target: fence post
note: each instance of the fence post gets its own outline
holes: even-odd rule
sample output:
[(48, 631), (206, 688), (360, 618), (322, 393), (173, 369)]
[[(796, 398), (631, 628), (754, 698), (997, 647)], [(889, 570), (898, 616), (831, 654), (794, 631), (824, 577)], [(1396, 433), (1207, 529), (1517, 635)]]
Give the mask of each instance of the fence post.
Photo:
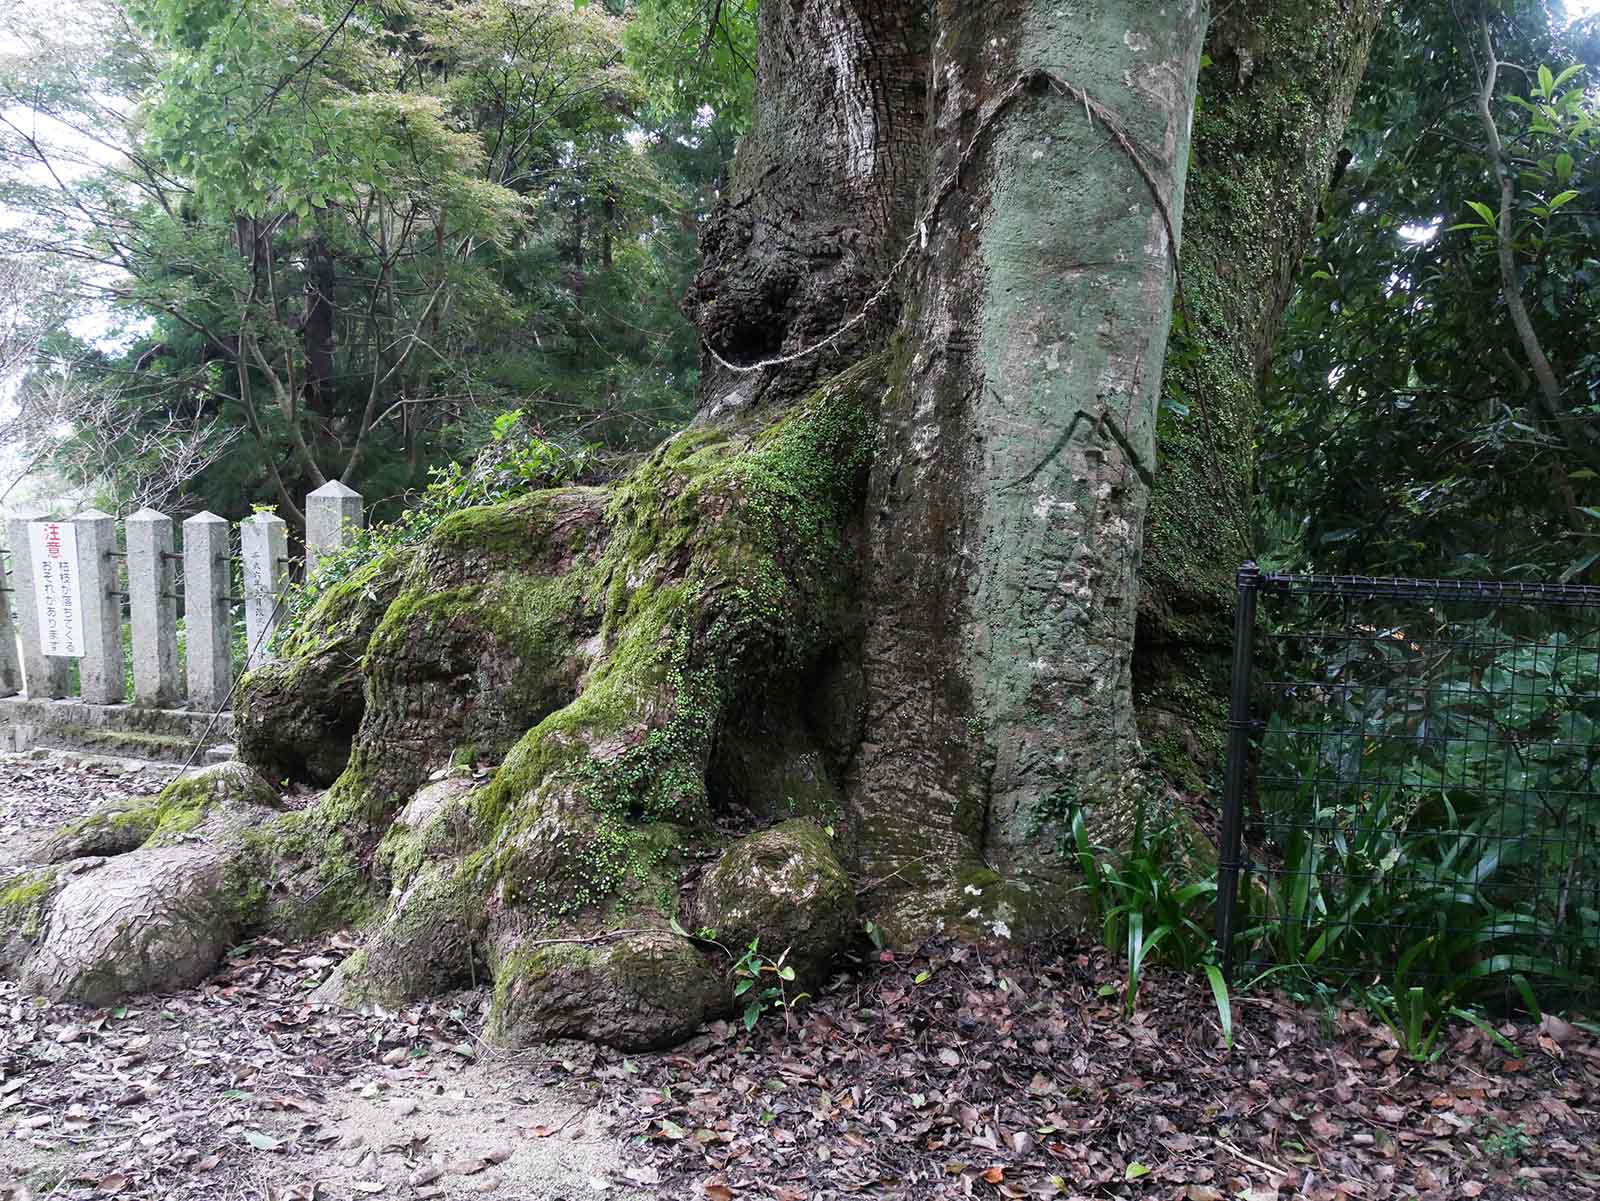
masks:
[(80, 694), (84, 702), (92, 704), (117, 704), (125, 700), (125, 661), (122, 634), (122, 594), (119, 590), (115, 558), (117, 543), (115, 517), (97, 509), (89, 509), (72, 519), (77, 531), (85, 653), (80, 661)]
[(229, 594), (229, 529), (226, 519), (207, 511), (187, 519), (183, 524), (185, 626), (188, 703), (191, 708), (214, 711), (226, 704), (231, 687), (231, 630)]
[[(10, 580), (10, 572), (4, 558), (0, 556), (0, 697), (16, 695), (22, 689), (22, 674), (17, 652), (17, 637), (13, 625), (11, 605), (12, 588)], [(12, 560), (16, 560), (16, 551), (11, 551)]]
[(65, 660), (45, 655), (39, 619), (30, 532), (31, 519), (14, 517), (7, 522), (8, 537), (13, 553), (12, 575), (18, 628), (21, 636), (25, 694), (29, 699), (63, 697), (67, 695), (69, 665)]
[(334, 552), (347, 541), (350, 530), (361, 528), (363, 520), (363, 497), (338, 480), (331, 480), (308, 495), (306, 506), (306, 579), (310, 578), (322, 558)]
[(280, 608), (287, 581), (287, 525), (282, 519), (271, 513), (257, 513), (241, 523), (241, 554), (243, 559), (247, 640), (247, 670), (253, 669), (270, 659), (269, 644), (281, 616)]
[(136, 701), (166, 707), (176, 706), (180, 695), (176, 639), (176, 604), (172, 521), (168, 516), (146, 507), (126, 519), (127, 559), (132, 632), (134, 689)]
[(1253, 661), (1253, 637), (1260, 572), (1254, 561), (1245, 563), (1237, 572), (1233, 659), (1225, 776), (1219, 842), (1216, 935), (1223, 961), (1223, 974), (1231, 980), (1235, 915), (1242, 861), (1242, 818), (1250, 735), (1250, 690)]

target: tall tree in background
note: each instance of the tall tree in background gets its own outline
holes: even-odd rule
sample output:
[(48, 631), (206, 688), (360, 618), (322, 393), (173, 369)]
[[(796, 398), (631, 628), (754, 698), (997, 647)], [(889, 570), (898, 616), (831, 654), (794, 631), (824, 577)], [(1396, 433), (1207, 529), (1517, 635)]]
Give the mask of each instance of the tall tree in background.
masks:
[[(1058, 853), (1059, 823), (1080, 808), (1109, 839), (1126, 830), (1147, 791), (1131, 689), (1140, 550), (1157, 459), (1157, 408), (1183, 229), (1206, 5), (1108, 1), (1073, 12), (1039, 1), (775, 0), (761, 8), (755, 111), (687, 304), (705, 344), (699, 419), (611, 487), (551, 490), (445, 519), (421, 546), (390, 551), (324, 594), (272, 666), (248, 678), (237, 726), (245, 758), (264, 773), (333, 785), (315, 809), (284, 819), (241, 801), (228, 816), (260, 823), (243, 843), (217, 825), (199, 848), (212, 869), (150, 884), (123, 912), (211, 938), (217, 921), (272, 926), (363, 915), (366, 939), (323, 995), (390, 1000), (443, 986), (484, 965), (496, 981), (492, 1031), (506, 1041), (575, 1034), (635, 1047), (669, 1042), (730, 1003), (715, 953), (682, 932), (709, 926), (727, 946), (787, 947), (800, 986), (816, 981), (866, 909), (896, 937), (941, 928), (1019, 937), (1051, 928), (1073, 882)], [(1222, 199), (1245, 205), (1307, 127), (1295, 173), (1278, 194), (1287, 248), (1308, 221), (1361, 59), (1372, 7), (1284, 2), (1252, 9), (1284, 50), (1258, 74), (1250, 27), (1223, 26), (1236, 131), (1195, 162)], [(1227, 280), (1245, 299), (1186, 318), (1184, 335), (1231, 347), (1247, 373), (1282, 304), (1280, 273)], [(81, 995), (105, 981), (95, 939), (52, 938), (23, 967), (35, 987)], [(273, 880), (219, 920), (205, 880)], [(1219, 198), (1204, 263), (1222, 272), (1227, 221)], [(1271, 108), (1315, 97), (1328, 112), (1304, 128)], [(1293, 75), (1295, 62), (1340, 64), (1310, 79)], [(328, 716), (361, 713), (350, 739)], [(1294, 254), (1277, 248), (1263, 261), (1287, 271)], [(1260, 144), (1244, 135), (1259, 100)]]
[(380, 498), (420, 483), (425, 468), (471, 447), (501, 409), (516, 408), (572, 437), (647, 444), (682, 421), (693, 386), (692, 334), (674, 309), (690, 264), (694, 222), (678, 215), (696, 200), (698, 159), (640, 127), (648, 97), (623, 62), (622, 23), (596, 5), (577, 11), (565, 0), (480, 0), (447, 6), (403, 0), (366, 4), (250, 0), (237, 6), (155, 0), (104, 6), (91, 38), (47, 43), (35, 28), (19, 32), (36, 44), (0, 72), (0, 200), (29, 218), (6, 226), (0, 238), (23, 257), (73, 265), (84, 302), (128, 327), (121, 346), (57, 344), (55, 361), (75, 360), (132, 428), (164, 426), (175, 412), (197, 413), (220, 433), (239, 430), (254, 454), (227, 456), (191, 485), (194, 503), (237, 515), (253, 499), (271, 499), (292, 516), (304, 488), (341, 475)]

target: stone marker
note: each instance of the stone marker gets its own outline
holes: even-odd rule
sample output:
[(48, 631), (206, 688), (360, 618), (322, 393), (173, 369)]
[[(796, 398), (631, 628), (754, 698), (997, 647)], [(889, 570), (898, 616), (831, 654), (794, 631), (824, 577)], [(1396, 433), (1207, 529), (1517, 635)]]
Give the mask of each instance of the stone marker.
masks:
[(229, 530), (226, 519), (209, 512), (203, 512), (183, 522), (185, 628), (188, 694), (189, 708), (214, 711), (226, 705), (231, 687), (231, 606), (228, 598), (230, 575), (228, 566)]
[(180, 697), (176, 632), (176, 607), (172, 520), (167, 516), (147, 507), (132, 515), (126, 522), (127, 558), (133, 657), (134, 695), (137, 702), (165, 707), (176, 707)]
[(281, 603), (287, 583), (287, 525), (282, 519), (271, 513), (257, 513), (241, 523), (241, 555), (243, 562), (247, 640), (247, 671), (269, 660), (269, 644), (281, 617)]
[(10, 573), (3, 556), (0, 556), (0, 696), (13, 696), (22, 690), (23, 680), (18, 651), (17, 636), (11, 616), (11, 595)]
[(80, 662), (80, 694), (84, 702), (92, 704), (118, 704), (125, 700), (125, 662), (122, 632), (122, 598), (118, 588), (116, 520), (112, 515), (92, 508), (72, 519), (77, 532), (84, 645), (84, 652)]
[(35, 590), (29, 518), (14, 518), (7, 521), (8, 541), (12, 550), (11, 582), (18, 630), (20, 634), (24, 677), (24, 692), (30, 699), (63, 697), (67, 695), (69, 663), (65, 660), (46, 656), (44, 652)]
[(314, 573), (321, 559), (336, 550), (347, 541), (350, 531), (361, 528), (363, 520), (363, 497), (338, 480), (332, 480), (309, 494), (306, 503), (306, 545), (307, 577)]

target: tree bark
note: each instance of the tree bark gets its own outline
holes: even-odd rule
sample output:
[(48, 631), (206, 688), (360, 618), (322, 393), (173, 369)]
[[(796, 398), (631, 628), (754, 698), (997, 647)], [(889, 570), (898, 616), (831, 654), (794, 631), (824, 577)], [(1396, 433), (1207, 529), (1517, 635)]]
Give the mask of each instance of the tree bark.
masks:
[(1004, 872), (1040, 865), (1055, 844), (1034, 836), (1037, 824), (1079, 804), (1095, 807), (1108, 837), (1127, 822), (1138, 760), (1129, 675), (1139, 538), (1153, 465), (1154, 404), (1169, 321), (1195, 80), (1206, 17), (1203, 5), (1106, 4), (1069, 17), (1051, 5), (944, 3), (936, 9), (941, 34), (932, 69), (935, 160), (925, 256), (902, 331), (905, 366), (887, 400), (868, 504), (870, 557), (865, 645), (867, 726), (852, 791), (862, 815), (863, 871), (901, 874), (918, 858), (920, 886), (980, 860)]
[(1194, 163), (1186, 198), (1182, 260), (1186, 317), (1165, 367), (1162, 393), (1187, 404), (1187, 416), (1164, 415), (1159, 424), (1156, 479), (1144, 544), (1133, 674), (1142, 743), (1160, 777), (1190, 794), (1202, 793), (1222, 773), (1235, 571), (1254, 551), (1252, 508), (1256, 428), (1273, 342), (1329, 182), (1379, 19), (1389, 0), (1304, 4), (1289, 0), (1243, 0), (1223, 8), (1209, 30), (1194, 137)]
[[(894, 297), (881, 291), (919, 204), (925, 169), (925, 100), (929, 37), (921, 0), (774, 0), (759, 11), (758, 82), (751, 128), (738, 150), (729, 200), (715, 210), (702, 236), (703, 265), (684, 300), (684, 310), (703, 336), (700, 422), (730, 422), (756, 410), (765, 419), (880, 341), (895, 317)], [(831, 338), (825, 350), (763, 368), (755, 364), (800, 353)]]

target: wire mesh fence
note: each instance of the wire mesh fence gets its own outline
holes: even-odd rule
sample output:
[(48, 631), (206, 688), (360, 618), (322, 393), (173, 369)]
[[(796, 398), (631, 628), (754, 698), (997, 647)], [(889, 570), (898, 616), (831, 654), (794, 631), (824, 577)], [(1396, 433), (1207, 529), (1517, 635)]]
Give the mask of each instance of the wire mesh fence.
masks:
[(1419, 987), (1448, 1000), (1501, 1007), (1593, 1004), (1600, 995), (1600, 589), (1500, 583), (1261, 574), (1250, 564), (1240, 571), (1233, 698), (1220, 850), (1218, 941), (1234, 975), (1305, 969), (1322, 979), (1403, 993)]

